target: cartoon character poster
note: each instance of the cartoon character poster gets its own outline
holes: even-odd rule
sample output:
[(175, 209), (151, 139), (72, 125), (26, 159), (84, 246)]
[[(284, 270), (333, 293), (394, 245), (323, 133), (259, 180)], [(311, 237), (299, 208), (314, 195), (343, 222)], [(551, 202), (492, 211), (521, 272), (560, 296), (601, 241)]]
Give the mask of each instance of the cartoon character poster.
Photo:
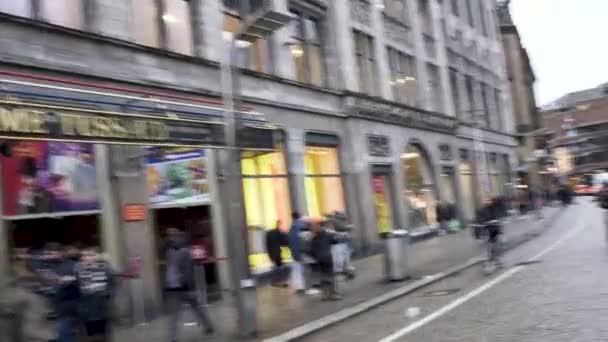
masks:
[(93, 145), (78, 143), (23, 141), (19, 141), (11, 143), (11, 157), (3, 157), (2, 164), (4, 214), (9, 216), (99, 209), (99, 205), (96, 172)]

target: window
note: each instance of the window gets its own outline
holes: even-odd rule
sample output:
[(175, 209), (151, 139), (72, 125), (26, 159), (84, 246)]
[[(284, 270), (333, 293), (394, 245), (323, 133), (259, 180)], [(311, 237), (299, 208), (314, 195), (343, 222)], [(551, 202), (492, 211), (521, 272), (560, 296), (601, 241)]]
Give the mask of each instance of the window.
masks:
[(81, 0), (0, 0), (0, 12), (8, 13), (14, 15), (33, 18), (45, 21), (57, 25), (80, 30), (83, 30), (85, 26), (85, 13), (84, 2)]
[(377, 95), (377, 81), (376, 77), (377, 69), (375, 57), (374, 41), (372, 37), (358, 31), (354, 31), (355, 48), (355, 52), (358, 71), (359, 89), (362, 92), (371, 95)]
[[(239, 54), (236, 63), (239, 67), (246, 68), (260, 72), (269, 72), (270, 68), (268, 47), (268, 43), (266, 39), (258, 39), (252, 44), (245, 44), (241, 45), (237, 44), (237, 48), (239, 48)], [(228, 33), (235, 34), (239, 32), (241, 24), (241, 18), (233, 11), (229, 11), (224, 13), (223, 31)]]
[(342, 183), (338, 158), (338, 152), (336, 147), (315, 146), (307, 145), (305, 151), (305, 189), (308, 214), (312, 216), (320, 216), (337, 211), (344, 212), (345, 207), (344, 203)]
[(475, 21), (474, 23), (474, 18), (472, 6), (471, 2), (474, 0), (465, 0), (465, 1), (467, 8), (467, 18), (469, 26), (474, 27)]
[(503, 125), (502, 116), (502, 98), (500, 90), (496, 89), (494, 90), (495, 102), (496, 109), (497, 123), (498, 123), (497, 128), (500, 132), (504, 129)]
[(416, 103), (416, 82), (414, 61), (413, 57), (405, 54), (395, 49), (388, 47), (387, 51), (389, 59), (390, 77), (391, 77), (390, 82), (393, 93), (394, 100), (403, 103), (414, 106)]
[(433, 111), (442, 112), (444, 108), (443, 107), (443, 96), (441, 86), (441, 80), (438, 67), (432, 64), (428, 63), (427, 65), (428, 77), (428, 87), (427, 91), (431, 99), (431, 108)]
[(384, 0), (385, 7), (384, 11), (385, 15), (396, 19), (404, 24), (408, 24), (408, 18), (406, 4), (405, 0)]
[(318, 20), (314, 18), (306, 16), (299, 12), (295, 11), (290, 11), (293, 18), (290, 24), (290, 28), (291, 42), (289, 46), (293, 61), (295, 74), (295, 79), (300, 82), (313, 84), (319, 86), (324, 85), (324, 65), (321, 45), (320, 32), (320, 26)]
[(418, 0), (418, 6), (419, 16), (423, 26), (423, 32), (429, 35), (433, 36), (433, 24), (431, 15), (430, 8), (429, 0)]
[(475, 109), (475, 104), (473, 88), (473, 79), (470, 75), (466, 75), (465, 78), (465, 86), (467, 95), (468, 103), (468, 107), (466, 113), (465, 120), (470, 121), (474, 113), (473, 112)]
[(6, 13), (18, 16), (27, 17), (33, 17), (32, 9), (32, 5), (31, 0), (2, 0), (0, 3), (0, 12)]
[(401, 162), (404, 172), (404, 182), (405, 188), (402, 197), (407, 206), (408, 214), (407, 216), (409, 229), (417, 230), (415, 229), (427, 228), (437, 223), (436, 218), (436, 209), (437, 197), (435, 192), (434, 179), (428, 158), (426, 156), (418, 146), (410, 144), (401, 156)]
[(450, 69), (450, 83), (452, 99), (455, 115), (458, 119), (460, 117), (461, 113), (460, 92), (458, 78), (458, 74), (457, 70), (453, 69)]
[(185, 0), (131, 0), (132, 12), (133, 12), (132, 27), (134, 39), (137, 43), (148, 46), (162, 48), (183, 54), (189, 55), (193, 55), (193, 45), (192, 26), (190, 2)]
[(283, 152), (262, 153), (250, 152), (243, 152), (241, 160), (241, 168), (243, 176), (243, 189), (247, 226), (257, 226), (269, 229), (275, 228), (278, 220), (284, 228), (290, 225), (290, 217), (291, 213), (287, 174), (285, 165)]
[(451, 0), (451, 11), (454, 16), (459, 16), (459, 3), (458, 5), (459, 0)]
[(489, 99), (488, 88), (487, 84), (481, 83), (480, 84), (481, 90), (481, 94), (484, 118), (486, 127), (491, 127), (490, 112)]

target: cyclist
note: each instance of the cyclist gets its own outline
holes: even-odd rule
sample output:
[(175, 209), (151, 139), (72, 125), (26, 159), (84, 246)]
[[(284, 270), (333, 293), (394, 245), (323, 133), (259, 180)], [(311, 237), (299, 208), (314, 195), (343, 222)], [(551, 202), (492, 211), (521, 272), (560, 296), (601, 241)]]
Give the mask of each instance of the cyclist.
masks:
[(494, 265), (498, 267), (502, 267), (502, 264), (500, 260), (500, 244), (499, 237), (502, 233), (502, 229), (500, 219), (500, 203), (498, 199), (494, 198), (486, 203), (480, 211), (478, 217), (478, 224), (482, 225), (486, 231), (488, 254), (488, 262), (490, 265)]

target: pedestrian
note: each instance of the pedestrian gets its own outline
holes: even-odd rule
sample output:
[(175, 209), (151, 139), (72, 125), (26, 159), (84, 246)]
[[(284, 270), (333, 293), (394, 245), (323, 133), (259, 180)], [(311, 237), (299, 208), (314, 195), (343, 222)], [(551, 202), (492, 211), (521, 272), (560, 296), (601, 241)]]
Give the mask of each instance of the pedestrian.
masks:
[(42, 276), (48, 284), (52, 285), (54, 294), (53, 303), (54, 309), (57, 316), (57, 340), (60, 342), (75, 342), (78, 325), (78, 302), (80, 297), (80, 293), (75, 271), (76, 267), (76, 262), (67, 256), (64, 249), (60, 244), (54, 243), (48, 243), (45, 247), (44, 252), (48, 267), (42, 270)]
[(436, 207), (436, 217), (437, 221), (439, 224), (439, 234), (442, 235), (446, 234), (448, 231), (448, 225), (447, 223), (449, 219), (449, 216), (447, 210), (447, 206), (448, 205), (443, 202), (439, 202)]
[(178, 323), (182, 305), (187, 304), (195, 313), (200, 324), (205, 327), (205, 333), (208, 335), (213, 334), (215, 330), (212, 323), (206, 306), (201, 306), (194, 292), (196, 288), (194, 277), (194, 262), (186, 242), (186, 237), (184, 233), (172, 227), (169, 231), (169, 239), (165, 252), (166, 268), (164, 277), (169, 319), (169, 341), (177, 341), (178, 335)]
[(321, 285), (323, 293), (323, 300), (338, 300), (342, 299), (342, 296), (338, 294), (334, 272), (333, 259), (331, 248), (333, 244), (338, 242), (336, 236), (327, 231), (321, 224), (320, 219), (312, 219), (310, 223), (311, 231), (313, 235), (311, 242), (310, 252), (312, 257), (315, 259), (318, 264), (321, 277)]
[(84, 324), (85, 332), (90, 341), (105, 341), (109, 340), (108, 324), (110, 303), (114, 290), (114, 273), (109, 264), (101, 255), (99, 248), (95, 247), (87, 247), (82, 251), (81, 260), (76, 266), (76, 274), (80, 291), (79, 310), (80, 318)]
[(273, 286), (284, 286), (283, 280), (289, 276), (287, 272), (288, 268), (284, 267), (281, 247), (289, 245), (288, 236), (283, 230), (280, 219), (278, 220), (274, 229), (267, 231), (265, 241), (267, 253), (273, 265), (272, 276), (272, 282)]
[(304, 293), (305, 288), (304, 274), (302, 260), (302, 242), (300, 236), (301, 231), (306, 225), (300, 214), (297, 211), (292, 213), (292, 223), (288, 235), (288, 241), (291, 254), (293, 261), (291, 266), (290, 279), (290, 283), (293, 290), (297, 293)]

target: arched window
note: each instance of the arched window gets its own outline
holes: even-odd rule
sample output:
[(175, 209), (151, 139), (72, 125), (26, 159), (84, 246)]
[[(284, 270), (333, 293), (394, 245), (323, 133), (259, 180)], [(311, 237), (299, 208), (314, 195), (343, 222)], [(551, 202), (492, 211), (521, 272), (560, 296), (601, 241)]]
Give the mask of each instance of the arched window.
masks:
[(409, 144), (405, 152), (401, 157), (402, 166), (404, 171), (404, 181), (405, 189), (402, 197), (405, 202), (408, 212), (407, 218), (408, 222), (408, 227), (410, 230), (418, 228), (433, 226), (437, 223), (436, 214), (437, 195), (435, 189), (434, 179), (431, 167), (427, 156), (420, 147), (414, 144)]

